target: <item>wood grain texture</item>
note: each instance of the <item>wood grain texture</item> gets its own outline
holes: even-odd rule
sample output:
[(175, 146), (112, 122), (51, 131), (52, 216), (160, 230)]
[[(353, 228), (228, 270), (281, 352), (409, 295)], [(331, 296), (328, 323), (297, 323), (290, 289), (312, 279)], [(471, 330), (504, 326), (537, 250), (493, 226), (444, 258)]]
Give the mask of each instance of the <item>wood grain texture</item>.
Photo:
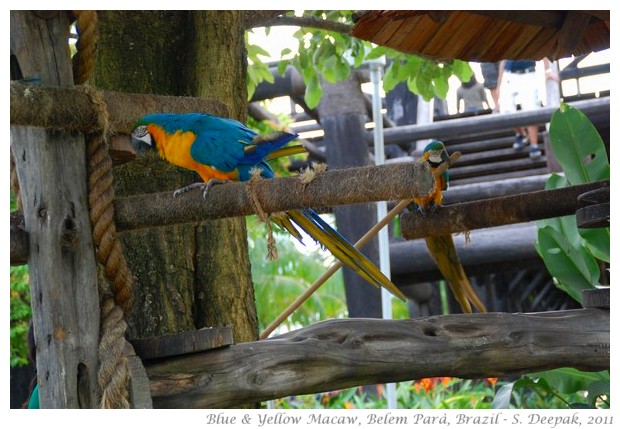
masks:
[[(23, 205), (25, 230), (29, 233), (29, 269), (40, 402), (42, 408), (90, 408), (96, 406), (98, 399), (97, 368), (98, 364), (99, 314), (96, 264), (87, 204), (85, 143), (81, 135), (68, 132), (14, 125), (11, 129), (11, 144), (19, 180)], [(67, 37), (69, 23), (66, 13), (56, 12), (51, 19), (42, 19), (27, 11), (11, 11), (11, 50), (16, 56), (25, 76), (37, 76), (47, 85), (72, 86), (73, 82)]]
[(524, 314), (491, 313), (485, 314), (438, 316), (408, 320), (350, 319), (325, 321), (269, 340), (234, 345), (226, 348), (169, 359), (146, 365), (154, 408), (210, 408), (233, 407), (246, 403), (296, 395), (320, 392), (360, 385), (408, 380), (437, 376), (451, 376), (465, 378), (497, 377), (563, 367), (572, 367), (587, 371), (608, 370), (610, 363), (610, 346), (609, 312), (598, 308), (566, 311)]
[[(417, 163), (402, 163), (375, 167), (371, 166), (333, 170), (316, 174), (310, 183), (303, 183), (298, 176), (259, 180), (251, 184), (264, 212), (269, 213), (311, 207), (316, 208), (383, 200), (399, 200), (425, 194), (432, 188), (432, 179), (428, 165)], [(114, 203), (116, 226), (119, 231), (125, 231), (147, 227), (194, 222), (207, 219), (250, 215), (255, 213), (256, 209), (249, 196), (248, 182), (233, 182), (211, 188), (206, 200), (199, 191), (191, 191), (174, 198), (171, 191), (137, 195), (125, 198), (117, 198)]]

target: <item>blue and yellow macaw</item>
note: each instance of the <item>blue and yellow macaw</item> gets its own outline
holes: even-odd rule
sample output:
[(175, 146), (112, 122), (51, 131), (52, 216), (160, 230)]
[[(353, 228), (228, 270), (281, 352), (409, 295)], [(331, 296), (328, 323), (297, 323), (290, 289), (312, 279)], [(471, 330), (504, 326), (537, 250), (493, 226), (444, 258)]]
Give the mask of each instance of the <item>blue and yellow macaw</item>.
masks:
[[(472, 304), (481, 312), (486, 312), (486, 308), (472, 287), (460, 261), (451, 234), (425, 237), (426, 242), (429, 252), (454, 294), (464, 313), (472, 313)], [(414, 198), (409, 210), (421, 212), (425, 216), (442, 204), (442, 192), (448, 188), (449, 177), (447, 169), (440, 175), (435, 178), (433, 190), (427, 195)], [(427, 162), (433, 171), (444, 163), (449, 161), (448, 154), (443, 143), (433, 139), (424, 149), (421, 160)]]
[[(138, 152), (146, 149), (155, 150), (160, 157), (171, 163), (198, 173), (204, 182), (181, 189), (177, 193), (199, 186), (204, 188), (203, 195), (214, 184), (230, 181), (246, 181), (251, 178), (255, 169), (259, 169), (261, 178), (272, 178), (276, 175), (266, 161), (297, 152), (296, 149), (284, 148), (287, 143), (295, 139), (297, 135), (284, 132), (278, 132), (260, 135), (237, 121), (205, 114), (190, 113), (188, 114), (151, 114), (142, 118), (136, 123), (132, 132), (132, 140)], [(271, 219), (301, 241), (301, 235), (291, 222), (292, 221), (331, 252), (336, 257), (373, 285), (383, 287), (404, 301), (406, 296), (369, 260), (311, 209), (289, 210), (284, 217)]]

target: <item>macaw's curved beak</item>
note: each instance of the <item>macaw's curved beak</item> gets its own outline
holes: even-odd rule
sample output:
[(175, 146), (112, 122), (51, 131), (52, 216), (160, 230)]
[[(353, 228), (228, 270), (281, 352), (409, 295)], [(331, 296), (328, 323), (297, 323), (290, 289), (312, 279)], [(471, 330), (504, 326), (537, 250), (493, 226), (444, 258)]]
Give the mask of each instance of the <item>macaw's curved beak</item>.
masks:
[(443, 162), (449, 162), (450, 158), (450, 157), (447, 151), (445, 150), (443, 150), (440, 155)]
[(142, 140), (141, 140), (134, 137), (131, 138), (132, 144), (137, 154), (143, 154), (153, 149), (153, 147), (147, 143)]

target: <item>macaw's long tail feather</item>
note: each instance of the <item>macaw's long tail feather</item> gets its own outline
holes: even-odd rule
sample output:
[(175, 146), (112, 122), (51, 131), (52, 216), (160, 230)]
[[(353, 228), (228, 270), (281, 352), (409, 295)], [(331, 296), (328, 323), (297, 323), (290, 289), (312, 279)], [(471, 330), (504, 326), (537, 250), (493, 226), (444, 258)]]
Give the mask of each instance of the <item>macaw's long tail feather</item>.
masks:
[(291, 221), (291, 218), (285, 213), (279, 213), (277, 214), (272, 214), (270, 218), (277, 225), (281, 228), (287, 231), (294, 237), (303, 245), (303, 237), (299, 231), (294, 225)]
[(460, 261), (451, 235), (436, 236), (426, 237), (426, 241), (429, 252), (435, 261), (439, 269), (448, 283), (464, 313), (472, 313), (472, 304), (482, 313), (486, 312), (486, 308), (476, 293), (471, 285)]
[(281, 148), (269, 154), (264, 158), (267, 162), (277, 158), (291, 156), (297, 154), (305, 153), (307, 152), (306, 148), (302, 145), (296, 145), (292, 146), (289, 146)]
[(316, 213), (313, 210), (305, 209), (288, 211), (287, 213), (295, 223), (311, 236), (325, 247), (337, 258), (344, 264), (348, 266), (356, 272), (363, 278), (375, 286), (385, 288), (400, 299), (406, 301), (404, 294), (367, 258), (347, 241), (344, 237), (335, 230)]
[(253, 139), (252, 144), (245, 147), (244, 150), (244, 157), (238, 162), (242, 164), (256, 164), (262, 161), (271, 153), (279, 149), (286, 144), (299, 136), (296, 134), (292, 134), (280, 131), (257, 136)]

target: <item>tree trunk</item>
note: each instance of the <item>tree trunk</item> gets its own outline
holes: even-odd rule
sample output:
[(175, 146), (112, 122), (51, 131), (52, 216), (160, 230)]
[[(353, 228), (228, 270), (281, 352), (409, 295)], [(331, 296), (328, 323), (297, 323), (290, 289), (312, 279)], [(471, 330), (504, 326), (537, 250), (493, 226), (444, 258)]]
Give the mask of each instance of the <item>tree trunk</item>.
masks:
[[(136, 280), (134, 309), (129, 322), (129, 337), (146, 337), (191, 330), (206, 326), (232, 326), (235, 342), (257, 339), (257, 322), (247, 245), (245, 219), (226, 219), (192, 224), (136, 231), (122, 234), (124, 250)], [(245, 112), (238, 105), (240, 100), (245, 104), (245, 52), (243, 48), (243, 33), (238, 12), (143, 11), (139, 12), (104, 11), (99, 13), (100, 32), (99, 53), (96, 81), (98, 88), (119, 91), (216, 98), (230, 106), (229, 112), (209, 112), (242, 120)], [(116, 197), (135, 194), (177, 189), (197, 179), (196, 174), (174, 167), (155, 158), (137, 160), (115, 168)]]

